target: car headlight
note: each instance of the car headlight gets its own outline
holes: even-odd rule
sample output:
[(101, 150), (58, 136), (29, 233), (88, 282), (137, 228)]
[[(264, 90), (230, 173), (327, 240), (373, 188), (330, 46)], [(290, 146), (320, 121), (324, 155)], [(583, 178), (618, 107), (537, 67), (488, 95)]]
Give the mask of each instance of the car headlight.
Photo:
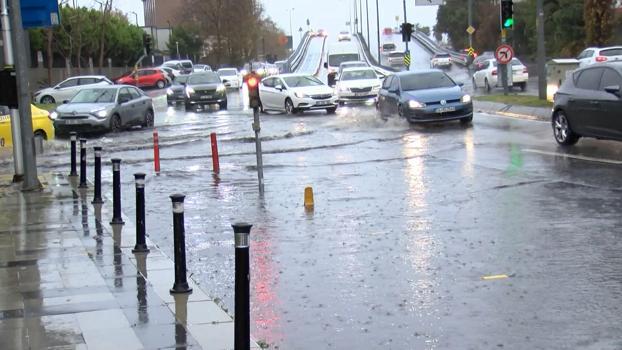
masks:
[(168, 88), (166, 92), (168, 96), (169, 95), (173, 95), (174, 93), (172, 89), (170, 88)]
[(185, 89), (186, 94), (189, 98), (190, 96), (190, 95), (195, 93), (195, 91), (192, 87), (188, 86)]
[(217, 88), (217, 92), (225, 92), (226, 90), (226, 89), (225, 85), (221, 84), (219, 84)]
[(58, 117), (58, 113), (55, 111), (54, 111), (49, 114), (49, 118), (52, 120), (56, 120)]
[(262, 75), (264, 75), (266, 73), (265, 69), (261, 68), (260, 67), (257, 71), (257, 74)]
[(105, 110), (100, 110), (93, 113), (98, 117), (103, 118), (104, 118), (108, 116), (108, 110), (104, 109)]
[(348, 87), (344, 86), (340, 86), (339, 89), (340, 92), (348, 92), (351, 90)]
[(414, 100), (410, 100), (408, 104), (410, 109), (424, 108), (425, 106), (426, 105), (418, 101)]
[(470, 103), (472, 100), (471, 96), (467, 94), (466, 94), (462, 96), (461, 101), (463, 103)]
[(307, 98), (308, 96), (309, 95), (299, 92), (295, 92), (295, 96), (298, 98)]

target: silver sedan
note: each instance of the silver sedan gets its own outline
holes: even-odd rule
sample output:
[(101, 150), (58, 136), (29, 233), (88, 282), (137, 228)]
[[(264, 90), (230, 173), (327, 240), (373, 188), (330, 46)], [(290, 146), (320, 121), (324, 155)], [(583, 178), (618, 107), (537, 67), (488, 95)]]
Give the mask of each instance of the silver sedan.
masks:
[(79, 92), (70, 100), (57, 107), (50, 115), (57, 134), (61, 135), (71, 131), (89, 132), (94, 131), (111, 131), (116, 132), (132, 126), (153, 127), (154, 123), (154, 111), (152, 101), (143, 91), (133, 86), (121, 85), (84, 89)]

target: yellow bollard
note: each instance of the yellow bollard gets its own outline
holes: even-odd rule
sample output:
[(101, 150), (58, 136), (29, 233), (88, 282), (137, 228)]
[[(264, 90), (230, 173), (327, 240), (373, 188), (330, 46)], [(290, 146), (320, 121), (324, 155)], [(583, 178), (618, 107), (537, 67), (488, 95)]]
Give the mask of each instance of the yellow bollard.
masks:
[(313, 191), (312, 187), (307, 187), (305, 188), (304, 197), (304, 204), (305, 208), (309, 209), (314, 207), (314, 200)]

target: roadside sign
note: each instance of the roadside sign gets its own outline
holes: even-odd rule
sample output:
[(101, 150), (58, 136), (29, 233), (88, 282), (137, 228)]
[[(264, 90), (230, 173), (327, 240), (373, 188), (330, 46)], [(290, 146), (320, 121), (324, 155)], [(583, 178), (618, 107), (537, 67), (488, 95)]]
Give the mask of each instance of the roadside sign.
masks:
[(471, 35), (477, 30), (472, 26), (469, 26), (466, 30), (467, 33)]
[(427, 6), (444, 5), (442, 4), (446, 1), (442, 0), (415, 0), (415, 5), (418, 6)]
[(20, 5), (21, 7), (22, 23), (24, 29), (33, 28), (45, 28), (55, 26), (60, 24), (60, 15), (58, 3), (58, 0), (21, 0)]
[(514, 52), (512, 47), (511, 46), (506, 44), (502, 44), (496, 49), (495, 53), (495, 57), (499, 64), (507, 64), (511, 61), (514, 56)]
[(473, 47), (469, 47), (467, 50), (468, 57), (469, 56), (474, 56), (475, 52), (474, 48)]
[(411, 61), (411, 57), (410, 52), (409, 50), (404, 53), (404, 63), (406, 67), (410, 67)]

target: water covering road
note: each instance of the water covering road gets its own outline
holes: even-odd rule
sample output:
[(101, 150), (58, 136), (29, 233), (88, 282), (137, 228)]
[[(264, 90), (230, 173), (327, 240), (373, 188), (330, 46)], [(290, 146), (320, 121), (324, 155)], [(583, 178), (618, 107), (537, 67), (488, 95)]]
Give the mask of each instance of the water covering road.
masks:
[[(156, 177), (152, 169), (151, 130), (136, 130), (91, 137), (88, 146), (103, 145), (105, 158), (122, 157), (123, 209), (130, 219), (134, 217), (134, 172), (147, 172), (147, 233), (172, 256), (172, 219), (169, 195), (178, 191), (186, 194), (186, 228), (189, 271), (208, 293), (221, 300), (233, 313), (233, 235), (230, 223), (241, 220), (254, 224), (251, 239), (252, 334), (277, 349), (566, 349), (618, 349), (622, 347), (622, 253), (620, 203), (622, 148), (618, 143), (587, 140), (568, 150), (555, 146), (549, 124), (477, 114), (471, 127), (454, 123), (413, 128), (397, 117), (383, 122), (372, 108), (346, 107), (331, 116), (322, 112), (293, 116), (279, 114), (261, 115), (266, 196), (258, 196), (251, 112), (243, 108), (245, 92), (229, 92), (229, 110), (192, 113), (166, 106), (161, 96), (157, 98), (156, 125), (160, 135), (162, 173)], [(68, 172), (68, 142), (57, 140), (39, 160), (40, 171)], [(211, 172), (209, 132), (219, 134), (221, 175)], [(305, 211), (302, 204), (305, 185), (315, 188), (315, 211)], [(103, 190), (111, 199), (111, 168), (107, 161), (103, 173)], [(4, 159), (1, 169), (9, 173), (12, 165)], [(482, 276), (507, 275), (498, 279), (484, 280)]]

